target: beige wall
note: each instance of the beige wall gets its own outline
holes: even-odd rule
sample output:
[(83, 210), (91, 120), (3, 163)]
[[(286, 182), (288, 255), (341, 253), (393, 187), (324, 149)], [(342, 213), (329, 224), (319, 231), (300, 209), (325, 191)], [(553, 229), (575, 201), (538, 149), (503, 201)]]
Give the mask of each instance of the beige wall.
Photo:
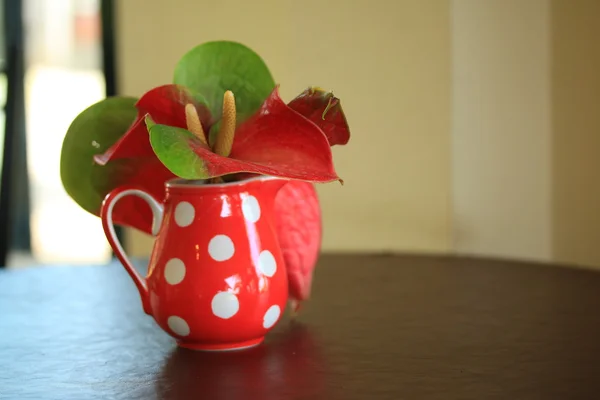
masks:
[[(281, 94), (288, 100), (311, 84), (332, 88), (341, 99), (351, 125), (353, 137), (349, 146), (335, 149), (336, 168), (347, 184), (342, 187), (336, 184), (319, 186), (324, 215), (324, 249), (358, 251), (398, 250), (439, 252), (449, 250), (450, 224), (449, 136), (450, 126), (450, 61), (449, 4), (447, 0), (421, 1), (320, 1), (310, 0), (299, 2), (275, 0), (252, 2), (237, 0), (214, 2), (179, 0), (169, 2), (129, 0), (118, 2), (118, 53), (121, 93), (138, 95), (155, 85), (170, 82), (173, 68), (179, 57), (192, 46), (208, 40), (228, 39), (241, 41), (258, 51), (266, 60), (281, 87)], [(134, 254), (147, 253), (149, 241), (136, 234), (130, 242)]]
[[(179, 0), (169, 2), (130, 0), (118, 2), (120, 85), (123, 94), (138, 95), (154, 85), (169, 82), (174, 64), (183, 52), (200, 42), (217, 39), (240, 40), (257, 50), (266, 60), (281, 86), (284, 98), (289, 99), (310, 84), (332, 88), (342, 101), (354, 134), (349, 146), (335, 148), (336, 166), (347, 185), (319, 185), (325, 224), (324, 250), (453, 252), (545, 261), (552, 260), (600, 267), (600, 215), (594, 212), (600, 201), (600, 45), (600, 0), (509, 0), (283, 1), (279, 0), (203, 2)], [(151, 240), (132, 234), (130, 245), (135, 255), (147, 254)]]
[(552, 211), (554, 227), (553, 248), (555, 259), (564, 262), (600, 267), (600, 39), (600, 0), (553, 0), (551, 24), (552, 50), (552, 88), (553, 158), (553, 206)]
[(549, 1), (545, 0), (454, 0), (452, 10), (453, 77), (452, 171), (453, 187), (453, 247), (459, 253), (544, 260), (551, 260), (551, 142)]

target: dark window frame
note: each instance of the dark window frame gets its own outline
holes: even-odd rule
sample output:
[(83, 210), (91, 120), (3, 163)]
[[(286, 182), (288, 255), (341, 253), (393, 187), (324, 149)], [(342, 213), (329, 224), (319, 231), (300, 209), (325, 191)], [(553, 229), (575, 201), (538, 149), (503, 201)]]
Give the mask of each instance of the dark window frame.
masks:
[(6, 75), (7, 83), (6, 103), (4, 107), (5, 114), (4, 147), (2, 162), (2, 170), (0, 176), (0, 266), (5, 266), (7, 262), (8, 252), (13, 249), (30, 251), (29, 212), (29, 189), (27, 167), (25, 125), (24, 80), (25, 63), (24, 50), (22, 0), (2, 0), (3, 18), (4, 61), (1, 72)]
[[(29, 217), (30, 213), (26, 147), (24, 90), (25, 54), (23, 31), (23, 17), (22, 0), (0, 0), (3, 13), (2, 37), (5, 54), (0, 55), (3, 61), (0, 72), (7, 75), (7, 92), (5, 110), (4, 148), (0, 168), (0, 268), (6, 267), (9, 252), (13, 250), (31, 251)], [(113, 96), (117, 94), (115, 35), (115, 12), (113, 0), (100, 0), (102, 39), (102, 67), (105, 80), (105, 96)], [(123, 244), (123, 231), (117, 227), (117, 234)]]

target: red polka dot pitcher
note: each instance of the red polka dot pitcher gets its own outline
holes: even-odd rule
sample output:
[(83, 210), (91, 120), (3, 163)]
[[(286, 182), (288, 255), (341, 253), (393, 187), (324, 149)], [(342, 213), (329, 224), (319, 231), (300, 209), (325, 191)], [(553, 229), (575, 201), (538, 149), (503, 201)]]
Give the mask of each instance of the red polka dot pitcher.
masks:
[[(166, 194), (163, 202), (144, 191), (133, 187), (121, 187), (108, 194), (102, 205), (101, 215), (104, 231), (112, 248), (139, 290), (144, 311), (153, 317), (158, 325), (177, 340), (179, 346), (200, 350), (228, 350), (245, 348), (260, 344), (269, 330), (278, 322), (286, 304), (288, 293), (287, 278), (275, 229), (273, 211), (275, 196), (286, 180), (270, 177), (259, 177), (231, 183), (217, 184), (205, 184), (178, 179), (166, 182)], [(112, 216), (114, 206), (122, 198), (131, 195), (141, 197), (151, 206), (154, 218), (152, 233), (156, 238), (146, 278), (140, 276), (128, 259), (115, 234)]]

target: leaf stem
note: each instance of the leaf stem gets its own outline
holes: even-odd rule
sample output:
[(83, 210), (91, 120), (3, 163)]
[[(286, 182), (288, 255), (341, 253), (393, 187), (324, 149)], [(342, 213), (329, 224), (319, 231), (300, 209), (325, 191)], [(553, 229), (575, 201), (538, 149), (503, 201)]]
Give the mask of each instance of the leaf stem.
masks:
[(333, 97), (329, 98), (328, 103), (322, 114), (322, 120), (325, 120), (326, 115), (330, 110), (331, 108), (337, 104), (337, 100), (336, 98), (332, 96)]

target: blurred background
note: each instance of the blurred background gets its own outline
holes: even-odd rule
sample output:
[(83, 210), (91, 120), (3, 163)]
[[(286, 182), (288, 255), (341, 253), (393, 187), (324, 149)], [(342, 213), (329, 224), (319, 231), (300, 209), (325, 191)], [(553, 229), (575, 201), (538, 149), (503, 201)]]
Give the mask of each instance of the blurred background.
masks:
[[(334, 148), (336, 168), (346, 185), (318, 185), (324, 216), (323, 252), (395, 252), (457, 254), (538, 261), (600, 268), (600, 156), (600, 0), (470, 0), (320, 1), (244, 0), (201, 1), (3, 0), (1, 101), (7, 104), (0, 123), (0, 149), (8, 139), (11, 151), (4, 151), (3, 178), (11, 185), (9, 204), (4, 183), (0, 191), (9, 207), (10, 224), (0, 225), (10, 239), (7, 265), (107, 263), (112, 257), (99, 220), (79, 208), (63, 191), (59, 173), (60, 150), (66, 129), (78, 113), (104, 96), (118, 94), (139, 96), (151, 87), (171, 82), (174, 65), (185, 51), (204, 41), (223, 39), (240, 41), (257, 51), (267, 62), (287, 101), (311, 85), (332, 89), (341, 100), (353, 134), (349, 145)], [(152, 238), (127, 230), (123, 237), (131, 255), (148, 256)], [(23, 63), (13, 54), (22, 49)]]

